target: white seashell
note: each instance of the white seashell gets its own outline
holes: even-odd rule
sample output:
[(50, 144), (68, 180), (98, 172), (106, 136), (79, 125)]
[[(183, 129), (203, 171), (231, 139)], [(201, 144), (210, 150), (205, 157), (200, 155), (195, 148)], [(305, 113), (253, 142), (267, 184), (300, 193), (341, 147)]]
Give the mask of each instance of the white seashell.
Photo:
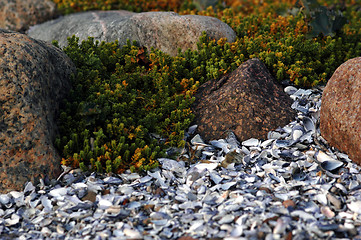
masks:
[(170, 171), (179, 172), (184, 172), (184, 168), (185, 164), (183, 161), (178, 161), (180, 162), (170, 159), (165, 158), (161, 158), (157, 160), (162, 164), (162, 168)]
[(221, 177), (217, 174), (213, 172), (211, 172), (210, 175), (210, 177), (215, 184), (218, 184), (224, 179)]
[(32, 223), (37, 224), (44, 220), (44, 217), (41, 215), (32, 220)]
[(130, 195), (134, 192), (134, 188), (127, 185), (121, 185), (123, 186), (119, 186), (118, 191), (126, 195)]
[(160, 212), (153, 212), (150, 214), (150, 218), (154, 220), (156, 220), (169, 219), (169, 217), (166, 213)]
[(324, 152), (320, 150), (319, 150), (315, 152), (314, 157), (317, 161), (322, 162), (326, 161), (330, 161), (334, 160), (333, 158)]
[(60, 234), (64, 234), (65, 232), (64, 228), (59, 224), (58, 224), (56, 228), (58, 234), (59, 233)]
[(291, 211), (291, 216), (294, 217), (299, 217), (306, 221), (309, 220), (315, 220), (317, 219), (313, 216), (315, 215), (310, 214), (300, 210), (296, 210), (292, 212)]
[(218, 163), (198, 163), (200, 164), (196, 164), (194, 167), (200, 172), (203, 172), (205, 170), (212, 171), (218, 167)]
[(354, 218), (354, 214), (349, 212), (339, 212), (337, 216), (336, 217), (336, 218), (341, 219), (352, 219)]
[(301, 105), (300, 102), (294, 102), (291, 106), (291, 108), (296, 110), (305, 114), (308, 114), (308, 108), (306, 107)]
[(275, 193), (274, 195), (275, 197), (284, 201), (289, 199), (289, 194), (285, 193)]
[(24, 196), (24, 193), (22, 192), (15, 191), (11, 191), (9, 194), (15, 199), (20, 198)]
[(49, 192), (49, 195), (55, 198), (58, 198), (63, 196), (67, 194), (68, 190), (69, 189), (62, 187), (64, 188), (58, 188), (54, 189)]
[(82, 182), (78, 182), (80, 183), (72, 183), (71, 186), (76, 189), (78, 189), (87, 188), (88, 186), (88, 185)]
[(29, 207), (34, 208), (39, 204), (40, 200), (41, 199), (37, 199), (33, 201), (30, 201), (29, 204), (31, 206)]
[(126, 237), (130, 239), (142, 239), (143, 237), (143, 236), (140, 232), (136, 230), (130, 229), (126, 228), (128, 229), (124, 229), (123, 232)]
[(188, 132), (189, 134), (193, 134), (197, 128), (199, 126), (197, 125), (193, 125), (188, 128)]
[(239, 210), (242, 206), (238, 204), (232, 204), (228, 205), (225, 207), (224, 208), (225, 211), (230, 212), (234, 212)]
[(291, 95), (294, 96), (298, 97), (307, 96), (311, 94), (312, 92), (313, 91), (309, 89), (305, 90), (303, 89), (299, 89), (293, 94)]
[(111, 201), (110, 203), (110, 201), (106, 199), (100, 198), (98, 204), (99, 208), (102, 209), (106, 209), (113, 205)]
[(179, 202), (184, 202), (188, 201), (188, 198), (184, 192), (180, 193), (175, 196), (175, 200), (177, 200)]
[(206, 156), (213, 156), (214, 154), (214, 152), (206, 151), (202, 151), (202, 154)]
[(222, 183), (221, 188), (223, 190), (227, 190), (236, 184), (238, 182), (228, 182), (223, 184)]
[(246, 182), (247, 181), (248, 183), (252, 183), (256, 181), (256, 178), (253, 176), (249, 177), (246, 177), (244, 178)]
[(160, 226), (165, 226), (168, 222), (170, 220), (164, 219), (160, 220), (154, 220), (150, 221), (155, 225)]
[(342, 202), (335, 196), (333, 194), (327, 193), (327, 198), (330, 203), (337, 209), (341, 209), (342, 207)]
[(193, 202), (187, 201), (189, 202), (185, 202), (181, 204), (179, 204), (179, 208), (182, 209), (195, 209), (197, 207), (202, 207), (201, 203), (197, 202)]
[(117, 214), (119, 213), (121, 209), (120, 206), (115, 206), (113, 205), (111, 206), (105, 210), (106, 213), (111, 214)]
[(349, 169), (351, 174), (358, 174), (359, 172), (359, 170), (355, 169), (357, 168), (351, 167)]
[(276, 225), (273, 230), (273, 234), (283, 234), (285, 231), (288, 224), (287, 223), (282, 217), (281, 217), (277, 219), (277, 221)]
[(41, 203), (44, 207), (47, 212), (53, 211), (52, 210), (53, 206), (51, 202), (51, 200), (49, 200), (46, 196), (42, 196), (40, 199)]
[(124, 178), (130, 181), (133, 181), (140, 178), (140, 175), (137, 173), (132, 173), (130, 174), (122, 175)]
[(270, 139), (263, 141), (260, 146), (263, 148), (265, 148), (271, 145), (274, 141), (274, 139)]
[(327, 160), (320, 163), (322, 164), (320, 164), (322, 168), (328, 171), (333, 171), (339, 168), (344, 165), (344, 163), (337, 160), (331, 159), (333, 160)]
[(288, 94), (288, 95), (292, 95), (296, 93), (294, 92), (297, 92), (297, 88), (296, 88), (292, 86), (288, 86), (284, 88), (284, 92)]
[(152, 180), (152, 177), (148, 176), (146, 176), (144, 177), (139, 179), (139, 182), (142, 183), (146, 183)]
[(335, 186), (336, 187), (341, 190), (343, 194), (347, 194), (348, 192), (346, 188), (344, 188), (346, 187), (339, 183), (336, 183)]
[(336, 215), (335, 214), (328, 206), (322, 206), (320, 209), (321, 213), (328, 218), (332, 218)]
[(224, 216), (217, 222), (220, 224), (227, 224), (233, 222), (234, 218), (235, 218), (234, 215), (229, 214)]
[(0, 203), (3, 205), (5, 205), (9, 203), (10, 201), (10, 196), (9, 198), (8, 194), (1, 194), (0, 197)]
[(351, 190), (355, 188), (358, 187), (359, 187), (359, 182), (354, 180), (351, 180), (348, 187), (350, 191)]
[(52, 231), (47, 227), (43, 227), (40, 232), (45, 236), (48, 237), (51, 235)]
[(202, 185), (198, 188), (197, 193), (199, 194), (203, 194), (207, 191), (207, 187), (203, 185)]
[(296, 125), (292, 130), (292, 131), (291, 135), (293, 140), (298, 140), (302, 137), (305, 132), (304, 128), (302, 126)]
[(282, 134), (278, 132), (273, 131), (269, 131), (271, 132), (268, 132), (267, 138), (270, 139), (278, 139), (282, 137)]
[(248, 147), (256, 147), (258, 146), (260, 141), (259, 140), (254, 138), (251, 138), (242, 142), (242, 145)]
[(194, 221), (187, 232), (197, 232), (197, 229), (203, 226), (204, 222), (203, 220), (198, 220)]
[(275, 141), (275, 145), (278, 147), (282, 148), (289, 147), (295, 143), (295, 141), (293, 140), (284, 140), (278, 139)]
[(234, 238), (236, 238), (240, 237), (243, 233), (243, 227), (240, 225), (236, 224), (232, 231), (231, 230), (230, 236)]
[(210, 145), (206, 144), (205, 144), (203, 140), (199, 134), (196, 134), (190, 141), (192, 145), (203, 146), (203, 147), (208, 146)]
[(32, 183), (33, 182), (27, 182), (27, 183), (24, 189), (24, 193), (31, 192), (35, 190), (35, 188)]
[(171, 239), (173, 235), (173, 234), (170, 230), (166, 228), (167, 229), (163, 229), (163, 230), (160, 234), (159, 236), (162, 237), (166, 239)]
[(249, 155), (250, 153), (250, 152), (246, 147), (242, 146), (241, 150), (245, 155)]
[(290, 134), (293, 130), (293, 127), (289, 126), (286, 126), (282, 128), (283, 131)]
[(9, 218), (5, 219), (5, 225), (8, 226), (12, 226), (18, 224), (20, 220), (20, 216), (16, 214), (12, 214), (11, 217), (12, 218)]
[(111, 177), (107, 177), (103, 179), (104, 183), (109, 184), (117, 184), (115, 185), (120, 184), (122, 183), (122, 180), (119, 178), (110, 176)]
[(325, 193), (321, 193), (323, 194), (317, 194), (315, 197), (316, 200), (323, 205), (327, 205), (327, 197)]
[(186, 214), (182, 216), (181, 219), (182, 223), (190, 223), (194, 220), (194, 216), (190, 214)]
[(303, 125), (306, 131), (309, 132), (307, 131), (315, 132), (315, 128), (316, 129), (314, 121), (311, 118), (307, 117), (303, 117), (302, 121), (303, 123)]
[(353, 212), (358, 213), (356, 214), (361, 214), (361, 201), (356, 201), (352, 202), (348, 204), (347, 205), (348, 208)]
[(225, 153), (228, 153), (230, 151), (231, 147), (231, 145), (224, 140), (222, 139), (220, 140), (214, 140), (210, 141), (210, 144), (215, 147), (222, 149)]
[(240, 145), (239, 141), (238, 141), (236, 136), (231, 130), (228, 134), (227, 139), (226, 137), (226, 141), (230, 144), (235, 148), (239, 147)]
[(130, 202), (127, 206), (128, 209), (132, 209), (131, 210), (140, 208), (142, 205), (141, 203), (137, 201), (137, 203), (135, 200), (134, 202)]
[(165, 185), (165, 179), (161, 176), (159, 171), (155, 171), (154, 173), (150, 171), (146, 172), (152, 177), (156, 179), (158, 184), (162, 187), (168, 188), (166, 187), (168, 187), (166, 183)]

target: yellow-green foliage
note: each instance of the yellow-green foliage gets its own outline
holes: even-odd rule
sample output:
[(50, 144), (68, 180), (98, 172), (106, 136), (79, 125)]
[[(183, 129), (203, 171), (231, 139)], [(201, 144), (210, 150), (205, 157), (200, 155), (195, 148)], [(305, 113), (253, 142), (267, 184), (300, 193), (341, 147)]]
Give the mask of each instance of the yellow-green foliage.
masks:
[[(121, 172), (127, 169), (137, 170), (148, 169), (157, 166), (157, 158), (163, 155), (165, 149), (170, 146), (183, 146), (184, 131), (192, 121), (193, 117), (190, 107), (194, 100), (193, 96), (200, 84), (231, 72), (248, 59), (258, 57), (264, 62), (277, 81), (289, 80), (295, 85), (303, 87), (311, 87), (327, 81), (339, 65), (351, 58), (361, 56), (361, 12), (356, 10), (357, 1), (347, 1), (345, 6), (334, 4), (338, 1), (325, 0), (321, 2), (333, 8), (323, 8), (322, 15), (316, 16), (313, 9), (306, 9), (307, 3), (315, 3), (315, 0), (305, 0), (303, 5), (292, 0), (268, 1), (227, 0), (223, 10), (210, 8), (204, 11), (197, 11), (190, 1), (163, 1), (163, 7), (157, 10), (167, 9), (178, 10), (183, 14), (197, 14), (217, 17), (231, 26), (237, 34), (235, 43), (228, 43), (224, 38), (216, 42), (203, 35), (198, 44), (198, 51), (187, 51), (175, 57), (171, 57), (157, 50), (140, 48), (130, 44), (120, 48), (117, 43), (98, 43), (90, 39), (79, 44), (76, 38), (71, 38), (68, 45), (64, 50), (76, 64), (78, 69), (77, 75), (73, 79), (73, 89), (63, 105), (59, 121), (61, 135), (56, 141), (57, 146), (63, 154), (63, 163), (100, 172)], [(137, 6), (150, 6), (157, 1), (127, 1), (112, 0), (99, 2), (98, 9), (111, 9), (133, 3)], [(72, 10), (85, 10), (90, 1), (68, 1), (64, 0), (58, 3), (63, 7), (67, 3), (65, 11), (70, 11), (69, 5), (83, 6)], [(349, 22), (343, 25), (331, 16), (345, 16)], [(336, 25), (326, 29), (319, 19), (331, 21)], [(330, 14), (332, 10), (342, 9), (344, 13)], [(159, 135), (161, 139), (152, 138), (153, 133)], [(181, 8), (189, 5), (190, 11)]]
[[(198, 67), (188, 68), (188, 61), (183, 57), (172, 58), (155, 49), (149, 53), (144, 49), (128, 44), (122, 48), (118, 48), (118, 43), (103, 43), (94, 42), (92, 38), (79, 44), (77, 37), (69, 38), (69, 45), (63, 49), (77, 66), (78, 72), (73, 78), (73, 86), (68, 99), (64, 102), (60, 116), (59, 122), (61, 137), (57, 138), (56, 145), (63, 153), (63, 164), (77, 166), (81, 163), (81, 167), (85, 169), (90, 165), (91, 170), (121, 172), (131, 167), (136, 170), (143, 169), (149, 169), (156, 166), (156, 158), (162, 156), (162, 150), (168, 146), (184, 147), (184, 131), (189, 125), (193, 118), (190, 107), (194, 100), (193, 95), (199, 84), (192, 76), (199, 78), (203, 73)], [(150, 136), (155, 133), (162, 136), (165, 140), (156, 140)]]

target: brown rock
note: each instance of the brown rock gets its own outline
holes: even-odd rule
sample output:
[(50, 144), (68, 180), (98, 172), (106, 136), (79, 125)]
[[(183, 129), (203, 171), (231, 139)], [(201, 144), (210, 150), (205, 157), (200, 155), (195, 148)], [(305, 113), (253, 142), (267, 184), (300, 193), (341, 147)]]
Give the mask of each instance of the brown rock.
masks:
[(332, 146), (347, 153), (352, 160), (359, 164), (361, 164), (361, 97), (361, 56), (347, 61), (337, 68), (333, 75), (328, 82), (324, 90), (322, 98), (322, 103), (320, 119), (320, 126), (321, 134), (328, 142)]
[(289, 199), (284, 201), (283, 200), (282, 205), (287, 208), (290, 207), (295, 207), (296, 206), (294, 201)]
[(242, 141), (252, 138), (266, 139), (269, 131), (285, 125), (294, 119), (296, 112), (291, 109), (292, 101), (279, 85), (275, 84), (274, 80), (264, 64), (259, 59), (255, 58), (247, 61), (232, 73), (217, 80), (212, 80), (201, 85), (195, 96), (196, 100), (193, 106), (193, 111), (195, 114), (195, 122), (198, 126), (197, 131), (207, 141), (226, 137), (229, 131), (233, 131), (239, 140)]
[(58, 105), (62, 98), (70, 90), (70, 74), (75, 71), (75, 66), (71, 61), (62, 51), (51, 45), (41, 41), (34, 40), (23, 34), (0, 29), (0, 193), (12, 190), (22, 190), (26, 181), (32, 181), (35, 185), (40, 178), (47, 176), (51, 178), (57, 177), (60, 172), (60, 157), (52, 144), (56, 134), (55, 117), (58, 112)]
[(0, 28), (22, 32), (26, 30), (31, 26), (45, 21), (55, 17), (56, 13), (56, 4), (49, 0), (0, 0)]
[(88, 191), (86, 195), (80, 200), (85, 201), (87, 200), (90, 201), (94, 203), (96, 200), (97, 193), (96, 193), (93, 191)]

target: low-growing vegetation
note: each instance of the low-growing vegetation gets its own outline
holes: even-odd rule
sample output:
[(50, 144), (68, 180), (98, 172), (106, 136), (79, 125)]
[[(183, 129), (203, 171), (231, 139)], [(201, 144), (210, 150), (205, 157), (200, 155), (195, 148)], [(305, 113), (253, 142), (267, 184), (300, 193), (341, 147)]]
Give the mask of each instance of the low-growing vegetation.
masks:
[(63, 156), (63, 164), (88, 170), (102, 172), (122, 172), (127, 169), (134, 171), (148, 170), (157, 166), (157, 158), (163, 156), (168, 147), (184, 147), (184, 132), (191, 123), (194, 117), (191, 108), (195, 93), (200, 84), (231, 72), (248, 59), (258, 57), (264, 62), (278, 82), (286, 81), (297, 86), (306, 88), (326, 83), (338, 66), (351, 58), (361, 56), (361, 10), (357, 7), (360, 2), (356, 0), (340, 1), (323, 0), (318, 2), (314, 0), (294, 1), (290, 0), (270, 1), (243, 0), (209, 1), (209, 7), (203, 11), (206, 1), (172, 0), (168, 1), (124, 0), (93, 1), (77, 0), (54, 0), (65, 14), (73, 12), (95, 9), (124, 9), (134, 11), (175, 11), (181, 14), (197, 14), (216, 17), (230, 25), (237, 34), (236, 42), (228, 43), (224, 38), (216, 42), (203, 35), (199, 41), (197, 51), (187, 51), (172, 57), (158, 50), (139, 47), (129, 42), (126, 46), (118, 46), (117, 42), (110, 43), (96, 42), (91, 38), (81, 43), (74, 37), (70, 38), (68, 46), (63, 49), (76, 65), (78, 70), (76, 75), (72, 77), (73, 87), (68, 98), (62, 105), (62, 112), (59, 119), (60, 133), (55, 144)]

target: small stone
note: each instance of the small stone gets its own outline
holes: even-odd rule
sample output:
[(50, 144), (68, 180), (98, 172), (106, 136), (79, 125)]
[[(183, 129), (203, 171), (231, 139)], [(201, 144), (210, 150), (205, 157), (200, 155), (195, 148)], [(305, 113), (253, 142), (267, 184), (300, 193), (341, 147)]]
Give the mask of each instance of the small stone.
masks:
[(96, 200), (97, 193), (96, 193), (92, 191), (88, 191), (86, 195), (80, 200), (85, 201), (87, 200), (90, 201), (94, 203)]
[(293, 200), (286, 200), (282, 202), (282, 205), (287, 208), (289, 207), (293, 207), (294, 208), (296, 206)]

